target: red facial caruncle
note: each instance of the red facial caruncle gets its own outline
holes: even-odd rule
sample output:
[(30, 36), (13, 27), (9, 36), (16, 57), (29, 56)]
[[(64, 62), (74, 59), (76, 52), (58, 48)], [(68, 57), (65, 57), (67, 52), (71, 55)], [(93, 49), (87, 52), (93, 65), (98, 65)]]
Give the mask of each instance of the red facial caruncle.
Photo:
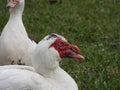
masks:
[(19, 4), (20, 1), (18, 0), (9, 0), (7, 5), (5, 6), (8, 8), (12, 8), (16, 6), (18, 4)]
[(54, 43), (51, 44), (50, 47), (54, 47), (58, 52), (61, 58), (68, 58), (66, 57), (71, 58), (82, 60), (85, 58), (81, 55), (80, 56), (80, 51), (78, 47), (74, 45), (69, 44), (68, 42), (61, 39), (62, 38), (57, 38)]

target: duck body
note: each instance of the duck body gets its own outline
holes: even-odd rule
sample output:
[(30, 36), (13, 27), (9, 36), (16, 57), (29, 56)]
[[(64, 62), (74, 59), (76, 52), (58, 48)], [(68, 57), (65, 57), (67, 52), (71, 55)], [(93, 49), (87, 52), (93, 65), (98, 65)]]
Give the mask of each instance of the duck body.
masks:
[[(62, 69), (59, 68), (59, 69), (57, 69), (57, 72), (55, 72), (55, 75), (48, 78), (46, 78), (39, 74), (34, 71), (34, 68), (31, 67), (26, 67), (26, 66), (17, 66), (17, 65), (14, 65), (14, 67), (13, 66), (10, 66), (8, 65), (8, 68), (5, 66), (5, 69), (4, 66), (0, 67), (0, 90), (73, 90), (73, 88), (71, 88), (71, 86), (68, 87), (68, 86), (65, 85), (70, 85), (68, 83), (70, 83), (71, 82), (72, 86), (74, 86), (74, 84), (75, 84), (76, 87), (74, 88), (74, 90), (78, 90), (78, 89), (76, 89), (77, 87), (73, 79), (71, 79), (71, 77), (65, 78), (67, 76), (68, 76), (67, 73), (64, 72)], [(64, 72), (64, 77), (62, 77), (63, 76), (63, 72)], [(74, 84), (71, 81), (73, 81), (74, 82)], [(10, 67), (12, 67), (11, 69)], [(62, 75), (60, 76), (60, 74)], [(59, 75), (59, 76), (56, 75)], [(59, 78), (56, 77), (59, 77)], [(58, 79), (56, 80), (56, 79)], [(70, 80), (68, 81), (68, 80)], [(60, 77), (59, 76), (60, 76)], [(61, 84), (60, 83), (61, 83)]]
[(49, 79), (46, 79), (40, 75), (39, 74), (27, 69), (22, 69), (25, 67), (23, 66), (21, 70), (21, 68), (17, 69), (19, 68), (16, 68), (16, 65), (13, 69), (13, 67), (10, 69), (6, 68), (5, 70), (3, 65), (2, 69), (3, 67), (3, 71), (1, 68), (0, 71), (0, 90), (60, 90), (56, 88), (58, 87), (54, 88), (53, 88), (51, 84), (47, 81), (49, 81)]

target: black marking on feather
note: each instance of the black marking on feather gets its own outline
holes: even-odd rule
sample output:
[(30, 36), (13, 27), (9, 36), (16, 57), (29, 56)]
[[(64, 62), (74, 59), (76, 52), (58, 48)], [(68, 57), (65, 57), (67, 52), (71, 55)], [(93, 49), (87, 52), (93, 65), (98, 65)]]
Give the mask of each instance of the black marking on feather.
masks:
[(60, 37), (56, 35), (58, 34), (53, 33), (51, 35), (50, 33), (47, 39), (48, 40), (51, 38), (58, 38)]
[(20, 58), (17, 63), (19, 65), (25, 65), (25, 63), (22, 63), (22, 60)]
[(14, 65), (14, 60), (12, 60), (11, 65)]
[(20, 58), (16, 63), (13, 59), (11, 62), (11, 65), (17, 65), (15, 64), (20, 65), (25, 65), (25, 62), (24, 64)]

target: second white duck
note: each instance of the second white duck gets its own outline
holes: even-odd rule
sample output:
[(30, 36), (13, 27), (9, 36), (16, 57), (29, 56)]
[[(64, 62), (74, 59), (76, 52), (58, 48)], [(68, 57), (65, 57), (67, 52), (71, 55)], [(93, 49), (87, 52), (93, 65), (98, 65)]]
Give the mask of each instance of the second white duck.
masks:
[(10, 14), (9, 20), (8, 21), (1, 34), (0, 41), (0, 65), (13, 64), (24, 64), (31, 65), (31, 62), (26, 60), (29, 60), (29, 55), (33, 50), (35, 48), (36, 44), (35, 42), (30, 40), (28, 37), (27, 33), (23, 24), (22, 18), (22, 14), (24, 9), (25, 1), (23, 0), (8, 0), (7, 8), (9, 8)]

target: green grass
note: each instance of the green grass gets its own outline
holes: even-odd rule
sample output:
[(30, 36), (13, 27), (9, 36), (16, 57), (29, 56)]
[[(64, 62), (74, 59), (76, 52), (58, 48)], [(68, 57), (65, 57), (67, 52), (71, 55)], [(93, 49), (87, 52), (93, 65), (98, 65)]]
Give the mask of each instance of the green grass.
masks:
[[(78, 85), (80, 90), (120, 90), (120, 0), (62, 0), (62, 3), (58, 3), (51, 5), (48, 2), (48, 0), (26, 0), (26, 5), (23, 17), (24, 24), (28, 33), (33, 35), (36, 39), (38, 41), (39, 41), (46, 35), (54, 32), (62, 35), (66, 37), (70, 43), (71, 43), (75, 44), (79, 46), (81, 50), (81, 53), (85, 56), (86, 60), (82, 62), (75, 60), (64, 59), (61, 63), (61, 67), (65, 69), (76, 81)], [(8, 19), (9, 15), (8, 11), (5, 7), (6, 3), (6, 0), (0, 0), (0, 30), (1, 32), (6, 23)]]

